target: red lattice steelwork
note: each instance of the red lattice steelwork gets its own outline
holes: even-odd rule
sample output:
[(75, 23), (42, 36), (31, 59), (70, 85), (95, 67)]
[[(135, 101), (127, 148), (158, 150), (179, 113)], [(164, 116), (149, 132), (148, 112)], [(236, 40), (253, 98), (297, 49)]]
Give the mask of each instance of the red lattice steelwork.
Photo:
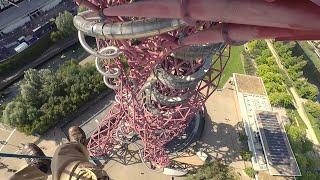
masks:
[[(286, 25), (272, 28), (259, 26), (260, 25), (266, 26), (270, 21), (254, 24), (255, 20), (249, 16), (250, 25), (218, 23), (198, 15), (204, 21), (196, 21), (190, 18), (186, 7), (188, 1), (181, 0), (179, 6), (182, 10), (178, 12), (166, 10), (178, 5), (176, 0), (153, 1), (155, 6), (158, 5), (160, 9), (154, 12), (154, 17), (146, 8), (153, 6), (145, 2), (145, 6), (138, 6), (138, 1), (135, 11), (131, 11), (129, 6), (111, 11), (107, 10), (119, 5), (130, 5), (134, 0), (77, 0), (78, 3), (87, 7), (93, 11), (80, 12), (74, 19), (74, 23), (79, 32), (79, 38), (81, 43), (86, 50), (97, 57), (96, 62), (97, 69), (103, 76), (105, 84), (116, 92), (115, 102), (108, 114), (102, 121), (90, 139), (88, 146), (91, 155), (96, 156), (109, 155), (115, 147), (119, 147), (123, 143), (127, 143), (131, 137), (137, 134), (144, 144), (144, 149), (141, 153), (143, 160), (149, 161), (154, 165), (162, 167), (168, 166), (170, 162), (164, 146), (175, 137), (179, 136), (187, 126), (192, 118), (203, 106), (205, 102), (217, 87), (230, 54), (230, 49), (223, 43), (238, 44), (251, 39), (270, 38), (315, 37), (315, 31), (310, 31), (292, 30), (285, 29)], [(98, 48), (96, 52), (85, 43), (84, 35), (96, 37)], [(136, 17), (124, 16), (111, 16), (110, 13), (136, 14)], [(267, 2), (259, 2), (251, 5), (256, 6), (269, 8)], [(157, 17), (164, 18), (171, 16), (176, 17), (180, 16), (184, 20), (172, 19), (157, 19)], [(233, 22), (242, 22), (241, 17), (235, 17)], [(196, 6), (195, 1), (190, 1), (189, 7)], [(142, 17), (139, 9), (147, 14), (146, 18)], [(204, 9), (203, 13), (210, 14), (204, 10), (209, 10), (211, 6)], [(243, 6), (239, 4), (239, 11), (243, 11)], [(217, 5), (222, 6), (223, 2), (219, 1)], [(303, 25), (308, 28), (308, 22)], [(285, 21), (284, 16), (279, 19)], [(283, 3), (278, 5), (284, 7)], [(247, 0), (243, 3), (250, 3)], [(317, 10), (312, 9), (311, 13)]]

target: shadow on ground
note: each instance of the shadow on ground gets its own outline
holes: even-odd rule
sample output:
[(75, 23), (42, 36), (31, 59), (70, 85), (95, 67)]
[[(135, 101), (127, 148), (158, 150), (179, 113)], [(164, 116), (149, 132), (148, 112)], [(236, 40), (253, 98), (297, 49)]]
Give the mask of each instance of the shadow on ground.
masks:
[[(241, 144), (237, 135), (243, 131), (239, 123), (234, 126), (227, 124), (227, 118), (226, 123), (218, 122), (213, 121), (206, 111), (205, 113), (205, 127), (200, 140), (193, 144), (182, 154), (177, 157), (189, 157), (194, 156), (196, 152), (201, 151), (208, 155), (207, 162), (214, 161), (219, 161), (223, 163), (228, 165), (232, 163), (232, 162), (241, 161), (240, 150), (241, 152)], [(193, 171), (200, 166), (173, 161), (173, 166), (177, 168), (187, 169)]]
[[(242, 130), (241, 125), (237, 124), (233, 126), (227, 123), (228, 119), (224, 124), (220, 119), (220, 123), (216, 122), (210, 118), (206, 111), (205, 114), (205, 127), (202, 134), (200, 140), (194, 143), (182, 152), (179, 152), (171, 154), (171, 157), (180, 158), (186, 158), (190, 157), (195, 156), (196, 152), (201, 151), (205, 152), (209, 156), (207, 161), (219, 161), (223, 163), (228, 165), (233, 162), (237, 161), (241, 161), (240, 153), (241, 149), (241, 144), (239, 140), (238, 135)], [(101, 162), (106, 165), (110, 159), (124, 165), (132, 165), (136, 164), (141, 163), (138, 150), (131, 150), (127, 145), (121, 149), (113, 154), (113, 157), (106, 161)], [(199, 167), (199, 165), (195, 165), (191, 163), (185, 163), (176, 161), (172, 161), (171, 167), (181, 169), (187, 169), (193, 171)]]

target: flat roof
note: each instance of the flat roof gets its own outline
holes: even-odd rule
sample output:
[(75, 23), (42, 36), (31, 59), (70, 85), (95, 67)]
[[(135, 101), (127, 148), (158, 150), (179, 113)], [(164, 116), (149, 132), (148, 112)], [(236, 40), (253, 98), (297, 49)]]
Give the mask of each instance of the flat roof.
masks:
[(267, 162), (270, 175), (289, 176), (302, 176), (300, 171), (292, 150), (290, 144), (283, 126), (279, 120), (280, 119), (278, 113), (267, 111), (256, 111), (256, 120), (258, 125), (259, 133), (263, 148), (264, 152)]
[(234, 74), (234, 80), (237, 86), (239, 92), (247, 94), (268, 95), (266, 93), (262, 79), (259, 77), (249, 75), (239, 74)]
[(17, 5), (20, 7), (13, 6), (7, 9), (0, 13), (0, 30), (4, 28), (9, 24), (13, 24), (11, 23), (14, 22), (24, 17), (29, 13), (30, 13), (37, 9), (49, 4), (47, 3), (54, 0), (34, 0), (28, 1), (30, 0), (26, 0), (21, 2)]

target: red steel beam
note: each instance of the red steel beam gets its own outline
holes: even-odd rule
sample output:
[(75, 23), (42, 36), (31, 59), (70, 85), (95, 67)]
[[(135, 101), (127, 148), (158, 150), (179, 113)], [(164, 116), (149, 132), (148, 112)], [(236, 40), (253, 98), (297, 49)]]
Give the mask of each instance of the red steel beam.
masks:
[[(320, 6), (320, 0), (309, 0), (316, 4)], [(277, 0), (264, 0), (267, 2), (275, 2)]]
[(294, 29), (307, 30), (320, 30), (320, 7), (308, 0), (278, 0), (272, 3), (261, 0), (189, 0), (185, 11), (181, 10), (180, 0), (151, 0), (149, 1), (140, 1), (132, 3), (108, 8), (104, 9), (104, 14), (107, 16), (134, 16), (141, 17), (164, 18), (183, 18), (181, 12), (186, 12), (191, 18), (199, 20), (217, 21), (221, 22), (252, 25), (273, 27)]
[(313, 2), (319, 6), (320, 6), (320, 0), (310, 0)]
[(99, 8), (94, 4), (86, 0), (74, 0), (78, 5), (79, 6), (84, 6), (90, 9), (91, 10), (96, 11), (94, 12), (99, 12)]
[[(256, 26), (243, 25), (235, 24), (228, 24), (226, 29), (228, 38), (234, 41), (247, 41), (257, 39), (269, 39), (286, 40), (290, 40), (294, 39), (301, 40), (320, 39), (320, 33), (317, 31), (305, 31), (288, 29)], [(209, 43), (214, 43), (225, 42), (226, 38), (223, 34), (223, 25), (218, 23), (214, 28), (199, 32), (199, 33), (192, 34), (188, 36), (181, 40), (182, 45), (200, 44)]]

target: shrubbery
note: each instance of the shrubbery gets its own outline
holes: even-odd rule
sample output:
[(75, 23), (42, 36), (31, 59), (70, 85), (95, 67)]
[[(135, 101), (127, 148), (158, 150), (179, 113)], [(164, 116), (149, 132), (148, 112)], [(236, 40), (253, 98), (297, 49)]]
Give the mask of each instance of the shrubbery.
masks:
[(245, 168), (244, 171), (250, 178), (254, 178), (256, 174), (256, 171), (251, 167), (249, 168)]
[(314, 117), (320, 121), (320, 104), (312, 101), (307, 101), (305, 104), (306, 111), (308, 112)]
[(20, 86), (20, 93), (12, 102), (8, 103), (3, 112), (3, 116), (2, 118), (5, 123), (12, 126), (16, 126), (19, 130), (28, 134), (32, 134), (37, 133), (41, 134), (67, 116), (71, 112), (76, 111), (82, 104), (98, 94), (105, 89), (105, 87), (100, 76), (93, 65), (87, 65), (84, 67), (80, 67), (75, 61), (70, 61), (58, 69), (56, 73), (46, 69), (38, 71), (33, 69), (28, 70), (25, 74), (24, 78)]
[(239, 134), (239, 141), (243, 143), (247, 143), (248, 139), (247, 135), (243, 134), (245, 133), (240, 133), (242, 134)]
[(238, 179), (238, 178), (234, 171), (231, 169), (226, 165), (222, 164), (219, 162), (214, 162), (203, 165), (201, 168), (198, 169), (196, 174), (192, 174), (188, 175), (187, 179), (190, 180), (233, 180)]
[(240, 153), (241, 156), (244, 161), (251, 161), (252, 156), (252, 152), (248, 150), (242, 150)]

